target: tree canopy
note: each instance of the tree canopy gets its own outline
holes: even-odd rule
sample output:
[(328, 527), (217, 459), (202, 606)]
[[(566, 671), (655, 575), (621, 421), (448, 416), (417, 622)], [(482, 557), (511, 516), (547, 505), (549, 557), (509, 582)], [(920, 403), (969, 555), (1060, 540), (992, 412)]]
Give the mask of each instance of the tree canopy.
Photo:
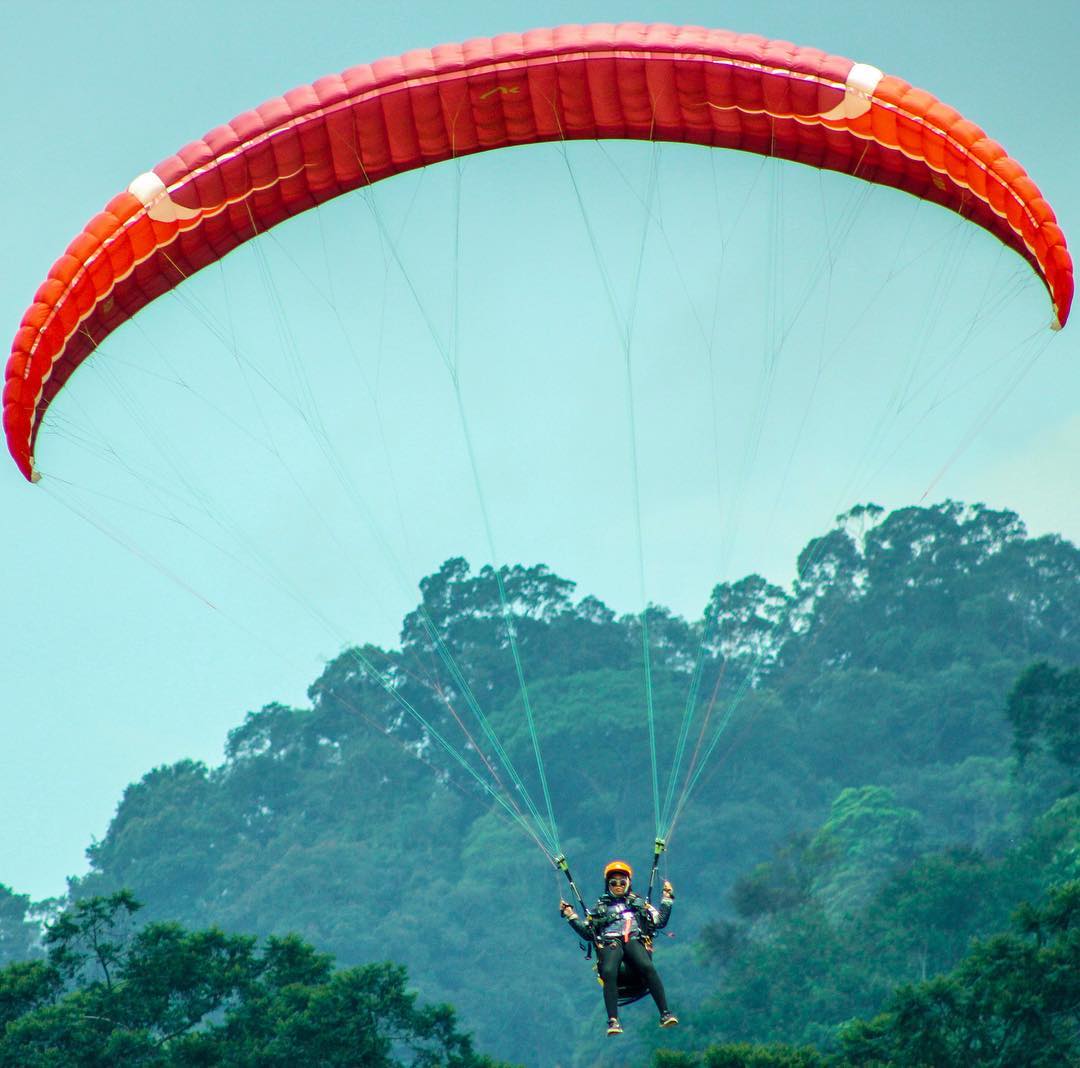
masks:
[[(514, 655), (521, 660), (562, 843), (587, 898), (600, 890), (599, 867), (615, 854), (647, 868), (653, 837), (642, 647), (647, 640), (659, 763), (670, 766), (688, 708), (695, 724), (684, 739), (687, 764), (700, 770), (664, 862), (680, 891), (670, 939), (661, 938), (656, 961), (687, 1025), (663, 1040), (688, 1056), (745, 1043), (772, 1043), (776, 1057), (840, 1056), (845, 1022), (887, 1015), (893, 994), (953, 974), (975, 944), (989, 945), (1017, 907), (1077, 878), (1076, 664), (1080, 664), (1080, 550), (1057, 537), (1030, 538), (1014, 513), (950, 502), (888, 513), (872, 506), (855, 508), (804, 548), (787, 589), (754, 575), (713, 587), (699, 619), (685, 620), (656, 604), (622, 617), (541, 564), (474, 571), (463, 558), (450, 559), (421, 583), (419, 604), (403, 620), (399, 647), (345, 649), (313, 680), (304, 709), (274, 703), (250, 712), (228, 735), (224, 760), (217, 768), (189, 760), (154, 769), (126, 790), (106, 835), (89, 848), (90, 872), (71, 883), (69, 905), (133, 890), (151, 920), (263, 940), (254, 960), (294, 932), (348, 970), (388, 956), (404, 963), (417, 986), (455, 1004), (487, 1050), (533, 1064), (594, 1065), (613, 1055), (595, 1026), (601, 1010), (593, 974), (553, 910), (565, 882), (477, 780), (495, 770), (505, 799), (541, 793)], [(27, 968), (26, 987), (43, 981), (30, 902), (0, 893), (0, 950)], [(470, 711), (475, 702), (521, 778), (509, 781)], [(645, 1061), (656, 1042), (630, 1026), (621, 1053)], [(511, 1030), (489, 1013), (492, 989), (516, 1009)], [(528, 967), (505, 949), (508, 928), (530, 949)], [(453, 741), (458, 759), (437, 743), (436, 734)], [(433, 908), (446, 922), (417, 924)]]
[(118, 1065), (173, 1066), (215, 1065), (242, 1068), (309, 1063), (346, 1068), (494, 1068), (495, 1062), (474, 1052), (469, 1038), (457, 1029), (453, 1011), (446, 1006), (424, 1006), (407, 987), (405, 969), (393, 964), (375, 964), (334, 971), (331, 958), (294, 936), (268, 938), (261, 947), (255, 938), (211, 929), (192, 931), (170, 921), (136, 925), (139, 904), (128, 891), (83, 900), (61, 915), (46, 933), (47, 959), (0, 969), (0, 1065), (13, 1068), (114, 1068)]

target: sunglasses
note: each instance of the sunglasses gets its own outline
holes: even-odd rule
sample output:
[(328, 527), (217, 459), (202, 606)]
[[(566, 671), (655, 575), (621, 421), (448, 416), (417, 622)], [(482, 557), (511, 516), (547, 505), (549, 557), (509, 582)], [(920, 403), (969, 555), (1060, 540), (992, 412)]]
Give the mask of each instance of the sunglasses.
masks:
[(609, 885), (620, 883), (627, 883), (630, 881), (628, 876), (623, 875), (615, 875), (610, 877), (607, 881)]

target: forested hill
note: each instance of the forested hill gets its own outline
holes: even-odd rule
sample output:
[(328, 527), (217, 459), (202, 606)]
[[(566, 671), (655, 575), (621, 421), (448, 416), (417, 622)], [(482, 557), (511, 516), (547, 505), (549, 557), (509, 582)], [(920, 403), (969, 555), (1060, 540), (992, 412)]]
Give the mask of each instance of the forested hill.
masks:
[[(1014, 904), (1075, 873), (1060, 858), (1076, 837), (1068, 727), (1048, 728), (1039, 703), (1080, 659), (1080, 549), (1056, 537), (1030, 538), (1015, 514), (950, 503), (886, 513), (858, 507), (802, 550), (793, 586), (781, 589), (756, 576), (714, 587), (701, 620), (686, 621), (658, 606), (623, 618), (540, 565), (474, 573), (463, 559), (451, 559), (421, 584), (423, 603), (403, 621), (400, 648), (344, 650), (310, 687), (307, 709), (268, 705), (229, 733), (224, 764), (212, 769), (190, 761), (156, 769), (127, 789), (105, 838), (90, 847), (91, 874), (71, 885), (75, 898), (131, 889), (152, 916), (265, 936), (294, 931), (348, 965), (388, 959), (403, 962), (425, 998), (453, 1003), (484, 1051), (537, 1066), (605, 1064), (599, 988), (554, 908), (565, 887), (542, 853), (477, 783), (483, 777), (516, 803), (523, 796), (493, 759), (468, 706), (477, 704), (538, 808), (545, 809), (523, 695), (533, 716), (560, 841), (588, 898), (599, 890), (598, 866), (621, 855), (648, 871), (654, 828), (643, 640), (648, 641), (661, 796), (678, 750), (684, 757), (670, 800), (679, 813), (664, 870), (678, 888), (673, 940), (663, 939), (656, 958), (684, 1022), (679, 1042), (734, 1039), (832, 1043), (842, 1020), (880, 1011), (895, 986), (947, 971), (963, 958), (969, 938), (1003, 928)], [(620, 1059), (652, 1037), (652, 1015), (632, 1008)], [(683, 746), (678, 743), (687, 702), (695, 715)], [(967, 900), (962, 923), (941, 917)], [(927, 885), (939, 885), (937, 905), (919, 896)]]

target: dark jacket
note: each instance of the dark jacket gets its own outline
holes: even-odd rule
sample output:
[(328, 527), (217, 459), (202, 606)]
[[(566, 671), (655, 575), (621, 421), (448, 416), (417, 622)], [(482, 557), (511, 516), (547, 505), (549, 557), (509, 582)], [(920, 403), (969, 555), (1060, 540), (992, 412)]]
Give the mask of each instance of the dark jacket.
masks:
[(588, 911), (586, 920), (574, 919), (569, 921), (570, 925), (581, 938), (587, 941), (609, 941), (630, 939), (642, 939), (665, 927), (670, 917), (672, 902), (662, 900), (660, 906), (650, 906), (644, 899), (631, 892), (620, 898), (607, 893), (600, 897), (595, 907)]

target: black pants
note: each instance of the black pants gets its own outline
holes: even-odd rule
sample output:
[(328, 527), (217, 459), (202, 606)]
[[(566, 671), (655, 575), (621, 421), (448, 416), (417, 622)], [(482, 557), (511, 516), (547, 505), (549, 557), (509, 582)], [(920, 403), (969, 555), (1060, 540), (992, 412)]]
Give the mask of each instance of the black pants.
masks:
[(668, 1011), (666, 996), (662, 982), (648, 952), (640, 941), (633, 939), (627, 942), (606, 942), (598, 949), (598, 967), (600, 977), (603, 981), (603, 992), (606, 1011), (609, 1018), (618, 1016), (618, 997), (617, 980), (620, 963), (625, 959), (629, 966), (641, 976), (661, 1014)]

